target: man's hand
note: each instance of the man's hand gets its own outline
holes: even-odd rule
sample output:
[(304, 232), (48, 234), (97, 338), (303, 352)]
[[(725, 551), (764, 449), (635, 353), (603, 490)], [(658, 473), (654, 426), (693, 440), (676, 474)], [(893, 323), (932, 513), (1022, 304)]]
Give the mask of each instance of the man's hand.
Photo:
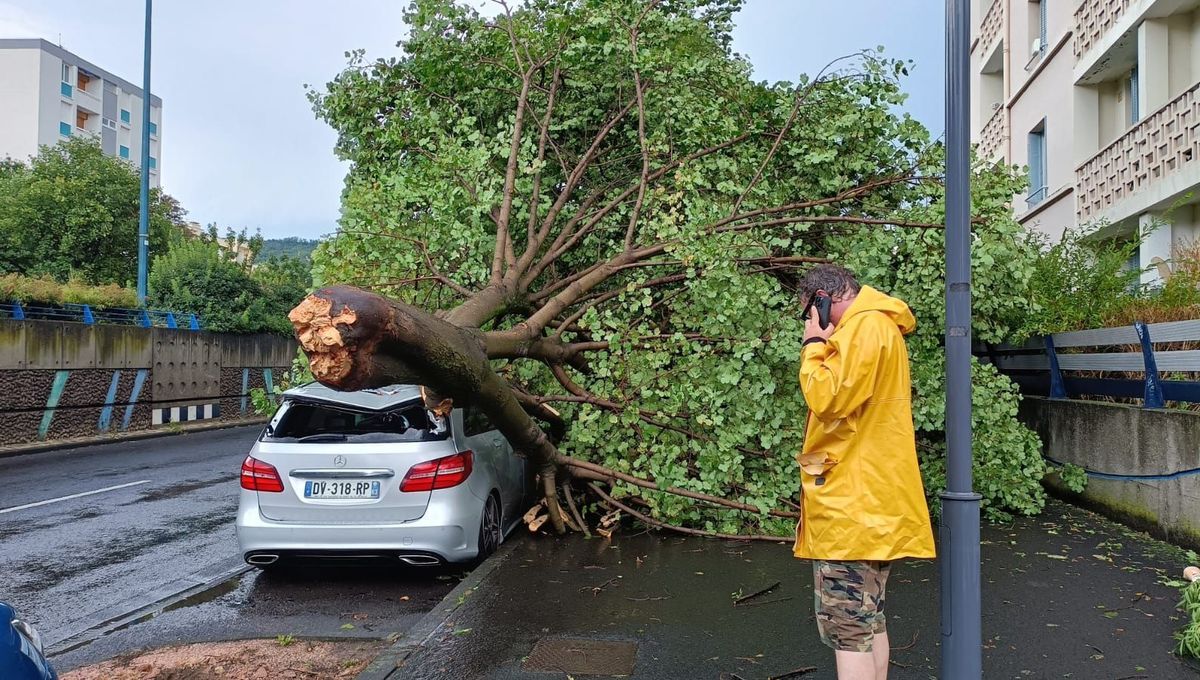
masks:
[(819, 315), (815, 306), (809, 309), (809, 316), (806, 321), (803, 339), (807, 340), (811, 338), (818, 337), (824, 339), (828, 339), (834, 331), (835, 327), (832, 323), (826, 328), (821, 328), (819, 320)]

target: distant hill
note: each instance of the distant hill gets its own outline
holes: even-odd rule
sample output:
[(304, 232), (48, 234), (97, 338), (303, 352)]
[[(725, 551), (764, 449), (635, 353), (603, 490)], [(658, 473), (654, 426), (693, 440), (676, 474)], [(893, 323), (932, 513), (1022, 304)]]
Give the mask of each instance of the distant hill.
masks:
[(262, 249), (258, 256), (258, 261), (264, 261), (273, 256), (280, 255), (296, 257), (307, 261), (319, 241), (315, 239), (304, 239), (296, 237), (289, 237), (278, 239), (265, 239)]

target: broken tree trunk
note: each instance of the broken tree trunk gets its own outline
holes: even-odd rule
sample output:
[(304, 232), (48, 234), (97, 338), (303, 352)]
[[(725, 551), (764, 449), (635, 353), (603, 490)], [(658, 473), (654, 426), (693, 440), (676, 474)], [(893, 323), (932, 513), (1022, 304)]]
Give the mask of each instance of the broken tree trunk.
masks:
[(425, 398), (430, 409), (440, 405), (445, 398), (462, 405), (473, 404), (482, 409), (515, 448), (529, 459), (542, 478), (552, 522), (559, 533), (564, 531), (556, 493), (557, 449), (539, 425), (530, 417), (510, 386), (491, 368), (484, 335), (480, 330), (460, 327), (415, 307), (349, 286), (330, 286), (310, 295), (288, 314), (301, 345), (308, 356), (314, 379), (334, 389), (350, 391), (401, 383), (415, 384), (429, 388)]

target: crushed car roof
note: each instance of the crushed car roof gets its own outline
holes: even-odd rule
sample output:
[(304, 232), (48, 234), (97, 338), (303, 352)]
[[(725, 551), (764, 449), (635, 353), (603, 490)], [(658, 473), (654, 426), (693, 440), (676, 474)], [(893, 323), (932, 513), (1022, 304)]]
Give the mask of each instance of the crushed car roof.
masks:
[(347, 392), (334, 390), (316, 382), (312, 382), (283, 392), (285, 398), (298, 400), (317, 401), (338, 405), (369, 410), (384, 410), (421, 399), (420, 388), (414, 385), (394, 385), (378, 388)]

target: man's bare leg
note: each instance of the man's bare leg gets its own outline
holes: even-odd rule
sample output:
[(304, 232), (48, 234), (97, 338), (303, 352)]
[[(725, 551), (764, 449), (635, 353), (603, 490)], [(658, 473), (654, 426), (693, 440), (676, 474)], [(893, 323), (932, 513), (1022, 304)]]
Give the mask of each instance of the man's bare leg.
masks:
[(873, 642), (873, 649), (872, 653), (874, 661), (875, 673), (875, 680), (887, 680), (890, 654), (890, 644), (886, 631), (874, 635)]
[[(877, 680), (874, 652), (854, 652), (837, 650), (835, 654), (838, 680)], [(878, 635), (875, 639), (875, 645), (879, 644)]]

